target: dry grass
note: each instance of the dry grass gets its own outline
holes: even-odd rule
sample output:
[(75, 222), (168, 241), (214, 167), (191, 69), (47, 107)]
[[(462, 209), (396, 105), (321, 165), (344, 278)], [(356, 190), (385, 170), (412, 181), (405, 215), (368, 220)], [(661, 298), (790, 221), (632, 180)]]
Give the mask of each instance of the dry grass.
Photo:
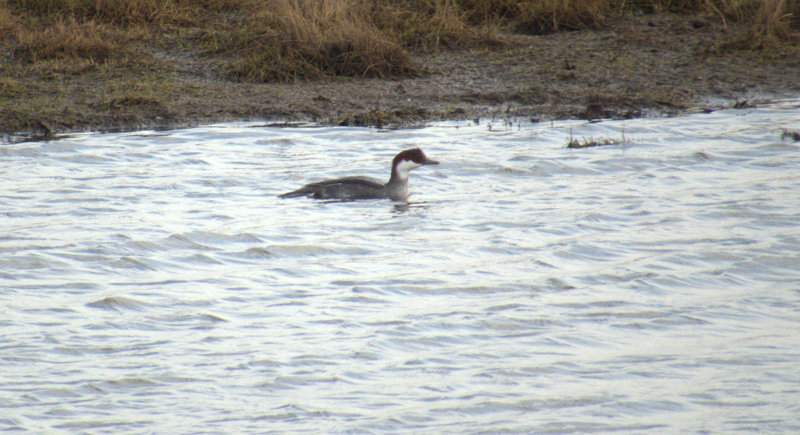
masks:
[(377, 0), (0, 0), (0, 40), (6, 52), (18, 61), (34, 63), (55, 59), (96, 62), (133, 56), (130, 46), (138, 44), (146, 47), (141, 52), (180, 47), (226, 58), (227, 65), (219, 70), (241, 80), (266, 81), (288, 81), (330, 75), (385, 77), (415, 74), (419, 72), (410, 59), (409, 50), (434, 50), (503, 43), (501, 32), (508, 31), (539, 33), (602, 27), (611, 20), (633, 13), (665, 11), (715, 14), (731, 36), (720, 44), (722, 50), (771, 50), (800, 42), (800, 1), (794, 0), (400, 0), (392, 2)]
[(17, 43), (14, 53), (21, 59), (34, 63), (41, 60), (60, 58), (87, 59), (94, 61), (102, 61), (124, 49), (114, 41), (113, 31), (106, 26), (92, 20), (84, 21), (79, 21), (72, 17), (56, 19), (50, 26), (40, 31), (34, 27), (20, 26), (15, 27), (13, 35)]
[(800, 41), (800, 1), (794, 0), (718, 0), (720, 4), (717, 9), (723, 16), (723, 20), (729, 20), (741, 25), (737, 33), (730, 41), (726, 41), (726, 45), (732, 48), (740, 48), (762, 50), (773, 50), (785, 43), (790, 43)]
[(370, 20), (364, 3), (354, 0), (274, 0), (248, 18), (243, 30), (236, 38), (236, 50), (244, 56), (232, 64), (232, 71), (236, 76), (260, 81), (305, 79), (327, 74), (337, 75), (383, 77), (413, 73), (414, 69), (407, 54), (398, 43), (383, 32)]
[(7, 0), (9, 6), (36, 16), (58, 17), (70, 16), (81, 19), (96, 20), (119, 25), (126, 25), (136, 23), (151, 23), (188, 21), (190, 7), (179, 2), (152, 0)]
[(526, 2), (519, 5), (520, 12), (515, 25), (515, 30), (530, 33), (548, 33), (559, 30), (576, 30), (588, 28), (597, 28), (603, 25), (610, 8), (609, 0), (544, 0), (539, 2)]
[(433, 51), (444, 48), (449, 49), (480, 45), (498, 45), (504, 40), (500, 36), (500, 21), (495, 17), (487, 16), (482, 20), (473, 22), (469, 9), (464, 7), (463, 1), (451, 0), (407, 0), (395, 2), (376, 2), (371, 8), (371, 19), (385, 32), (389, 34), (405, 47), (415, 50)]

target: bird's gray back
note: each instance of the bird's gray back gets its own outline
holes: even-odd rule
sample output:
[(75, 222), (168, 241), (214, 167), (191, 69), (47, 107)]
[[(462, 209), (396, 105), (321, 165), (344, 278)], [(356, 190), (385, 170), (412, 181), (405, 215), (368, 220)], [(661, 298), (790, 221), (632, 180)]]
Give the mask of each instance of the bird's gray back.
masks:
[(284, 197), (290, 197), (307, 196), (320, 199), (355, 199), (386, 198), (387, 196), (384, 184), (376, 179), (368, 177), (345, 177), (343, 178), (329, 180), (308, 184), (295, 191), (282, 195)]

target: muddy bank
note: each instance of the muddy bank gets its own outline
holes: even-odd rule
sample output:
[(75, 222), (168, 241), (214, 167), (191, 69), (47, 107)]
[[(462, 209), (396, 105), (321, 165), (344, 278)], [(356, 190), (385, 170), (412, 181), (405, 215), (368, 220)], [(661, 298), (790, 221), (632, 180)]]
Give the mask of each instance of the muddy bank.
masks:
[(654, 115), (670, 115), (691, 109), (709, 109), (756, 103), (761, 99), (800, 96), (800, 47), (788, 47), (779, 55), (745, 51), (720, 51), (716, 45), (725, 29), (710, 16), (653, 15), (628, 19), (601, 30), (587, 30), (538, 36), (508, 35), (504, 46), (414, 55), (414, 61), (424, 73), (412, 78), (390, 79), (333, 78), (285, 84), (235, 82), (221, 72), (226, 60), (180, 48), (151, 54), (149, 62), (103, 68), (92, 65), (48, 74), (8, 68), (0, 86), (2, 116), (0, 130), (7, 137), (14, 134), (47, 136), (70, 131), (89, 130), (101, 131), (183, 127), (212, 122), (243, 120), (298, 120), (347, 125), (400, 126), (440, 119), (506, 118), (523, 117), (539, 120), (571, 118), (625, 118)]

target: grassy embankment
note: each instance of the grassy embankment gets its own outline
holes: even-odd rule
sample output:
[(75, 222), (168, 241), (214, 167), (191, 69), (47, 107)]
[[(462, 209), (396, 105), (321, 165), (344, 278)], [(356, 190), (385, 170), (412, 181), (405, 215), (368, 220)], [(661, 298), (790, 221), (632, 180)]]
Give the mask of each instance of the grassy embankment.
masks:
[[(780, 52), (782, 46), (794, 44), (800, 39), (800, 1), (788, 0), (406, 0), (394, 2), (363, 0), (0, 0), (0, 132), (48, 132), (104, 126), (134, 127), (140, 123), (151, 124), (196, 116), (213, 118), (213, 114), (193, 111), (209, 98), (202, 79), (233, 83), (298, 81), (330, 76), (399, 77), (424, 73), (412, 61), (409, 53), (503, 44), (503, 32), (542, 33), (603, 27), (608, 22), (633, 14), (661, 12), (712, 14), (723, 26), (736, 25), (718, 44), (718, 50), (759, 50), (767, 54)], [(196, 79), (186, 80), (186, 70)]]

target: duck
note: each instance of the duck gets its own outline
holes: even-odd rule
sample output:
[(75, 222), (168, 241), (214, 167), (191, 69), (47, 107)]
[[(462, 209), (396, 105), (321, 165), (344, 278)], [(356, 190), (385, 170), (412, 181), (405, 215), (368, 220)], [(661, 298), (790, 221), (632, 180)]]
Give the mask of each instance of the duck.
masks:
[(439, 165), (438, 161), (429, 159), (420, 148), (411, 148), (400, 152), (393, 158), (391, 166), (391, 174), (388, 182), (384, 183), (380, 180), (370, 177), (352, 176), (316, 182), (307, 184), (296, 190), (279, 195), (280, 198), (310, 197), (316, 199), (353, 200), (386, 198), (399, 202), (406, 202), (410, 194), (409, 184), (408, 180), (410, 171), (422, 166), (433, 165)]

